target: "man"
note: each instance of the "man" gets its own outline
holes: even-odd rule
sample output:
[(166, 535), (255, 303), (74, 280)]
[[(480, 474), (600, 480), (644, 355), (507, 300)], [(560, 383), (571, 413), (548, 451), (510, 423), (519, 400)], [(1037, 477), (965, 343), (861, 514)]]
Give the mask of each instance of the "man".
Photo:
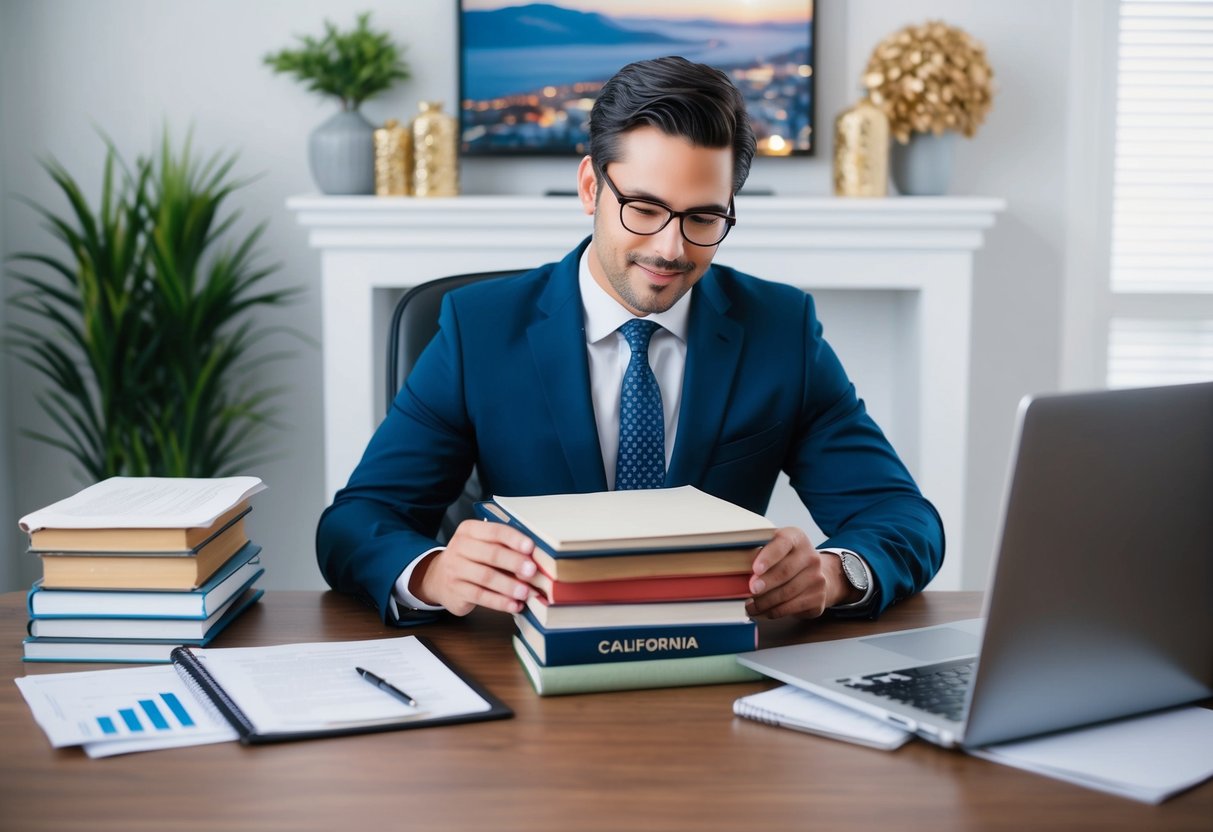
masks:
[(733, 197), (747, 178), (756, 145), (740, 94), (722, 72), (674, 57), (630, 64), (604, 85), (590, 116), (590, 147), (577, 172), (579, 200), (594, 220), (593, 235), (561, 261), (512, 278), (479, 283), (451, 293), (444, 301), (438, 335), (423, 353), (347, 485), (321, 517), (316, 541), (321, 569), (332, 588), (360, 594), (392, 624), (443, 608), (462, 616), (477, 606), (517, 613), (533, 587), (532, 541), (507, 525), (472, 520), (460, 524), (444, 548), (433, 537), (474, 464), (488, 493), (512, 496), (690, 484), (761, 514), (782, 469), (829, 539), (819, 550), (799, 528), (781, 528), (754, 560), (749, 611), (756, 616), (876, 615), (888, 605), (921, 589), (939, 569), (943, 554), (942, 524), (860, 401), (822, 333), (811, 298), (802, 291), (711, 265), (719, 244), (735, 222)]

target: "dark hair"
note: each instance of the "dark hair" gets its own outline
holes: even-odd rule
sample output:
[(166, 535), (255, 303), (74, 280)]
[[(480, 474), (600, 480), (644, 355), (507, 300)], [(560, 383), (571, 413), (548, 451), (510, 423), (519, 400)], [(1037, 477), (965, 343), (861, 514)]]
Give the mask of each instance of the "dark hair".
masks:
[(631, 63), (620, 70), (603, 86), (591, 110), (589, 121), (589, 154), (601, 168), (620, 157), (619, 140), (621, 135), (641, 125), (655, 126), (668, 135), (684, 137), (696, 146), (714, 148), (729, 147), (733, 149), (733, 192), (737, 193), (747, 179), (756, 143), (741, 93), (725, 74), (717, 69), (675, 55)]

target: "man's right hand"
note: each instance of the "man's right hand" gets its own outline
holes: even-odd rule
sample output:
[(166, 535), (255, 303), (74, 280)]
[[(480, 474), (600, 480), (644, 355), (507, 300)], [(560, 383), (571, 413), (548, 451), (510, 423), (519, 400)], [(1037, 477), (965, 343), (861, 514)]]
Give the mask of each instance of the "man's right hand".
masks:
[(445, 549), (432, 555), (418, 565), (411, 577), (409, 590), (420, 600), (432, 605), (441, 605), (456, 616), (464, 616), (477, 606), (513, 613), (520, 612), (532, 588), (528, 581), (537, 572), (532, 556), (534, 542), (520, 531), (503, 524), (478, 520), (466, 520), (459, 525)]

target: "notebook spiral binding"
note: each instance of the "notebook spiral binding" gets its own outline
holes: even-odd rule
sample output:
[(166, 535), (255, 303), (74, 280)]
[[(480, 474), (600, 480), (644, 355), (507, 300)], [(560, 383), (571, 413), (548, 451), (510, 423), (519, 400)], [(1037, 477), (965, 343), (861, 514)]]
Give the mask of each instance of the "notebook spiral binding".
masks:
[(179, 675), (200, 701), (207, 704), (237, 730), (243, 741), (256, 733), (255, 727), (242, 710), (228, 695), (187, 646), (174, 648), (170, 655), (173, 664)]

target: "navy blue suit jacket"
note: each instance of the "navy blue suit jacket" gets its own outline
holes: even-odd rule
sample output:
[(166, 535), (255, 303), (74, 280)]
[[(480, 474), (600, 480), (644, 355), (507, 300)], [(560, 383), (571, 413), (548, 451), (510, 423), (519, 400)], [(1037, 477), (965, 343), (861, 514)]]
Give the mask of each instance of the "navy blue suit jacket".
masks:
[[(479, 283), (450, 293), (443, 301), (439, 333), (423, 353), (347, 484), (321, 517), (317, 534), (318, 561), (330, 587), (362, 596), (391, 623), (388, 602), (396, 579), (409, 562), (433, 547), (444, 510), (456, 498), (475, 464), (487, 493), (514, 496), (606, 490), (606, 483), (592, 404), (577, 266), (588, 239), (561, 261), (515, 277)], [(682, 405), (665, 486), (691, 485), (759, 513), (765, 512), (778, 474), (782, 469), (828, 539), (816, 545), (850, 548), (866, 557), (877, 583), (873, 614), (922, 588), (937, 571), (943, 560), (943, 525), (863, 405), (822, 333), (811, 296), (796, 288), (761, 280), (714, 264), (693, 289)]]

